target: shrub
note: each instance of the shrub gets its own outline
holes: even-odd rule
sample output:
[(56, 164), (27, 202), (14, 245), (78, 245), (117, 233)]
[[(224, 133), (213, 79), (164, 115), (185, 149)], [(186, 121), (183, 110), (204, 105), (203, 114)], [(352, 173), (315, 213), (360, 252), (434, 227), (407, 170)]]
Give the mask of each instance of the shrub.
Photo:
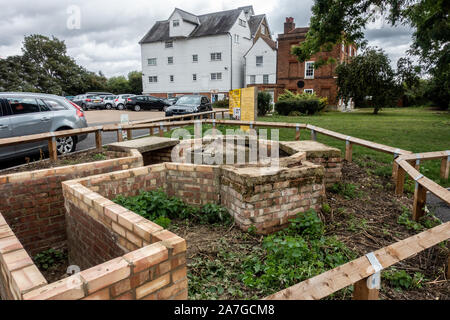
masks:
[(258, 116), (264, 116), (270, 111), (271, 107), (272, 96), (267, 92), (261, 91), (258, 94)]
[(51, 249), (44, 251), (43, 251), (39, 253), (34, 256), (34, 261), (40, 270), (47, 270), (49, 269), (56, 264), (57, 264), (66, 259), (67, 259), (67, 253), (63, 251), (51, 248)]
[(404, 270), (398, 270), (394, 268), (390, 270), (384, 271), (381, 276), (386, 280), (393, 286), (398, 289), (407, 289), (405, 290), (412, 289), (420, 288), (422, 287), (421, 283), (424, 281), (425, 277), (422, 273), (418, 272), (414, 273), (413, 277)]
[(311, 115), (316, 113), (324, 109), (327, 105), (327, 98), (323, 98), (317, 97), (315, 93), (310, 94), (308, 93), (303, 93), (297, 94), (287, 90), (278, 97), (278, 101), (275, 106), (276, 112), (282, 115), (301, 114)]
[(229, 108), (229, 100), (227, 99), (223, 99), (225, 100), (219, 100), (214, 102), (212, 106), (214, 107), (212, 108)]

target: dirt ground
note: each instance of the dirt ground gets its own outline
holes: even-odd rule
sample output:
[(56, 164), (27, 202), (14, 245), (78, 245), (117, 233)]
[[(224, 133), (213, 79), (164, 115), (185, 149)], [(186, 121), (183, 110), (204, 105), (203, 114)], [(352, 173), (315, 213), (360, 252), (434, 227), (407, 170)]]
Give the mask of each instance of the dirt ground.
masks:
[[(326, 235), (335, 235), (359, 256), (376, 250), (413, 235), (419, 232), (398, 223), (398, 217), (412, 206), (411, 196), (395, 197), (391, 180), (374, 175), (367, 175), (366, 171), (352, 163), (346, 163), (343, 170), (343, 183), (356, 185), (353, 199), (331, 191), (327, 192), (327, 202), (331, 208), (331, 212), (319, 214), (326, 227)], [(186, 239), (188, 244), (187, 258), (189, 277), (189, 299), (204, 299), (210, 296), (200, 293), (218, 286), (224, 287), (223, 293), (212, 291), (212, 296), (222, 299), (263, 299), (255, 290), (248, 288), (237, 279), (239, 267), (248, 252), (261, 249), (262, 237), (252, 236), (234, 227), (225, 227), (193, 224), (178, 221), (171, 227), (173, 232)], [(401, 289), (382, 279), (382, 288), (380, 292), (380, 300), (408, 300), (412, 299), (423, 300), (450, 299), (450, 283), (445, 278), (445, 269), (448, 249), (436, 246), (393, 266), (397, 270), (404, 270), (411, 274), (419, 272), (425, 276), (420, 284), (422, 288), (410, 289)], [(326, 299), (351, 299), (352, 287), (348, 287)], [(202, 283), (197, 289), (196, 279)], [(233, 288), (233, 292), (227, 292), (227, 288)], [(205, 278), (210, 278), (211, 282), (205, 282)]]
[(3, 170), (0, 170), (0, 175), (3, 175), (21, 172), (38, 170), (64, 166), (85, 163), (93, 162), (102, 160), (106, 160), (106, 154), (103, 152), (99, 152), (95, 150), (87, 151), (78, 152), (64, 156), (65, 157), (59, 157), (57, 161), (52, 162), (48, 159), (43, 160), (39, 161), (30, 162), (27, 164), (12, 168)]

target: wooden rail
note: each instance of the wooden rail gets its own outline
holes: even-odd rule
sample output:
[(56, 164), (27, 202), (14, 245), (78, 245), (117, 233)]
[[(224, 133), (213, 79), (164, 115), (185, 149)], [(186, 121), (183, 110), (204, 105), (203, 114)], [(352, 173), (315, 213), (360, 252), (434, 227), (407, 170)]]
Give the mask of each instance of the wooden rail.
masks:
[[(370, 296), (373, 297), (377, 295), (367, 290), (367, 279), (375, 273), (374, 269), (366, 256), (357, 259), (290, 287), (267, 297), (264, 299), (271, 300), (303, 300), (320, 299), (346, 287), (355, 284), (354, 298), (362, 299), (366, 299)], [(450, 238), (450, 221), (436, 227), (395, 243), (391, 245), (373, 252), (376, 258), (384, 269), (400, 261), (408, 258), (422, 251), (438, 244)]]

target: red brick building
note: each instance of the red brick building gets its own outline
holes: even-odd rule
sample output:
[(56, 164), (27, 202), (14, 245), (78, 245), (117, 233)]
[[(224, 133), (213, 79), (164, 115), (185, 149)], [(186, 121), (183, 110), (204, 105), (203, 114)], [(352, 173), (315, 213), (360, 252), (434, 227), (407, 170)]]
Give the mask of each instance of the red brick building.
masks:
[(307, 61), (303, 62), (299, 62), (296, 56), (291, 54), (291, 47), (298, 45), (304, 41), (309, 28), (307, 27), (296, 28), (293, 17), (289, 17), (284, 24), (284, 33), (278, 35), (277, 76), (277, 87), (276, 98), (283, 93), (285, 89), (298, 93), (305, 92), (313, 92), (322, 97), (327, 97), (329, 105), (337, 105), (337, 89), (335, 71), (336, 64), (327, 64), (315, 70), (313, 66), (315, 61), (320, 57), (326, 58), (331, 57), (335, 58), (337, 62), (342, 62), (350, 56), (356, 55), (356, 45), (337, 45), (329, 52), (321, 52), (313, 56)]

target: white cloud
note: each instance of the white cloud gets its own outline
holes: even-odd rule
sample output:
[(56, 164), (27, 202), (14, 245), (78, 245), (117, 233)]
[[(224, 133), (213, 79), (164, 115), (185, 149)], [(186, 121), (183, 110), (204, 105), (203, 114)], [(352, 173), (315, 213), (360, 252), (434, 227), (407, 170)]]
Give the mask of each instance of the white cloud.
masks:
[[(217, 1), (197, 0), (193, 1), (173, 0), (156, 1), (152, 0), (136, 0), (125, 2), (121, 0), (41, 0), (37, 3), (26, 0), (0, 0), (2, 15), (0, 22), (0, 57), (19, 54), (24, 36), (37, 33), (56, 37), (65, 41), (69, 53), (80, 64), (92, 71), (101, 71), (108, 76), (124, 75), (133, 70), (141, 70), (139, 41), (156, 21), (167, 19), (175, 7), (197, 14), (202, 14), (229, 9), (252, 4), (257, 14), (266, 13), (272, 32), (276, 36), (283, 31), (283, 24), (286, 17), (294, 17), (297, 26), (308, 26), (313, 0), (268, 0), (251, 2), (247, 0), (227, 0)], [(383, 28), (382, 29), (368, 30), (366, 34), (370, 45), (377, 45), (384, 49), (395, 61), (409, 48), (411, 31), (406, 28)], [(73, 5), (79, 6), (81, 13), (80, 30), (67, 28), (67, 8)]]

